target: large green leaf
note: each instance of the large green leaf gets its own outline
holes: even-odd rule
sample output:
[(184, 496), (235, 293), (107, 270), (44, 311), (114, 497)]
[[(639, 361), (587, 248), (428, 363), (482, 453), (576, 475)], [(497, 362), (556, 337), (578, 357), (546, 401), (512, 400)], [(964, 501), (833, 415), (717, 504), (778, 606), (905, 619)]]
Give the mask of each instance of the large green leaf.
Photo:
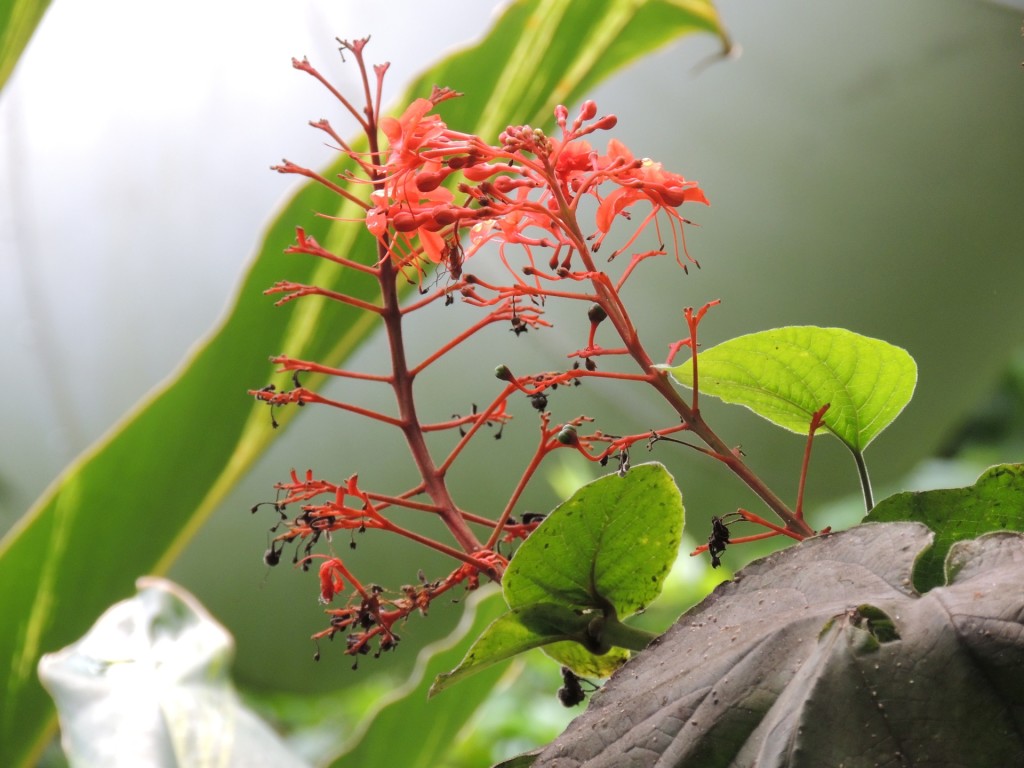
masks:
[(466, 677), (521, 652), (539, 647), (580, 674), (608, 676), (629, 657), (625, 649), (642, 649), (654, 636), (623, 624), (620, 620), (648, 606), (660, 593), (664, 580), (678, 555), (684, 515), (680, 494), (671, 475), (661, 464), (651, 463), (632, 468), (625, 476), (608, 475), (583, 486), (570, 499), (558, 506), (518, 549), (503, 577), (504, 595), (511, 610), (488, 627), (456, 669), (438, 678), (431, 690), (433, 694)]
[(920, 492), (901, 492), (881, 501), (864, 519), (869, 522), (913, 521), (923, 523), (935, 532), (934, 544), (921, 554), (914, 571), (914, 586), (923, 592), (945, 583), (954, 575), (945, 573), (946, 558), (953, 544), (959, 541), (976, 538), (982, 534), (1003, 530), (1024, 532), (1024, 464), (994, 466), (984, 472), (973, 486)]
[(0, 12), (0, 90), (5, 85), (24, 49), (49, 5), (49, 0), (10, 0)]
[[(903, 410), (913, 394), (917, 376), (916, 364), (904, 349), (842, 329), (794, 326), (740, 336), (701, 352), (698, 357), (699, 390), (728, 402), (744, 405), (762, 417), (789, 430), (806, 434), (815, 411), (830, 403), (822, 424), (858, 455)], [(691, 386), (693, 359), (670, 370), (679, 383)]]
[(676, 558), (683, 528), (683, 509), (680, 494), (672, 477), (660, 463), (650, 463), (632, 467), (623, 477), (613, 473), (581, 487), (570, 499), (558, 506), (516, 552), (503, 579), (505, 598), (512, 609), (552, 602), (576, 610), (601, 610), (610, 605), (618, 616), (625, 617), (643, 609), (659, 595), (662, 584)]
[[(137, 575), (164, 572), (220, 501), (267, 446), (273, 435), (265, 407), (255, 407), (243, 392), (268, 380), (267, 355), (281, 353), (339, 366), (375, 329), (371, 318), (348, 307), (312, 299), (276, 311), (261, 290), (283, 278), (369, 299), (372, 286), (345, 271), (308, 257), (281, 257), (298, 224), (325, 246), (346, 254), (373, 254), (373, 242), (363, 227), (343, 224), (346, 213), (336, 194), (308, 184), (284, 207), (268, 229), (231, 312), (175, 378), (135, 410), (107, 438), (77, 460), (0, 543), (0, 602), (5, 608), (0, 629), (0, 666), (9, 671), (0, 698), (0, 765), (31, 763), (56, 725), (52, 706), (34, 675), (40, 654), (70, 643), (110, 604), (131, 594)], [(416, 79), (404, 100), (429, 93), (432, 83), (448, 84), (467, 95), (443, 104), (445, 119), (460, 130), (493, 135), (507, 123), (549, 124), (554, 104), (581, 99), (584, 89), (622, 65), (685, 32), (707, 31), (721, 36), (713, 6), (705, 2), (531, 0), (510, 5), (481, 44), (456, 54)], [(345, 163), (337, 163), (326, 175), (342, 172)], [(338, 218), (313, 218), (314, 211)], [(317, 386), (312, 375), (302, 383)]]

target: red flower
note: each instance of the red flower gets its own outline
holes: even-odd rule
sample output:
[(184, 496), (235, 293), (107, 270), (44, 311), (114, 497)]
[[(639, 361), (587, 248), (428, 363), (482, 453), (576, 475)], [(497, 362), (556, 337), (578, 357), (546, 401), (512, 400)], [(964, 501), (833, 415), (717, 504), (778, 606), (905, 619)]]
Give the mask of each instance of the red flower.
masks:
[(562, 143), (552, 140), (554, 147), (552, 154), (556, 176), (571, 187), (573, 180), (583, 174), (590, 173), (597, 168), (598, 156), (589, 143), (581, 140)]
[(515, 195), (506, 202), (491, 204), (498, 214), (476, 222), (469, 234), (470, 245), (466, 250), (467, 258), (475, 254), (487, 242), (497, 242), (499, 246), (499, 255), (520, 283), (519, 270), (511, 267), (508, 262), (509, 254), (504, 246), (511, 244), (521, 246), (531, 267), (535, 267), (532, 248), (539, 246), (550, 247), (565, 241), (557, 219), (547, 206), (546, 194), (538, 201), (531, 197), (532, 188), (528, 186), (522, 186), (515, 190)]
[(335, 595), (345, 590), (345, 583), (342, 576), (343, 566), (341, 566), (341, 561), (336, 558), (331, 558), (324, 561), (320, 567), (319, 572), (319, 577), (321, 585), (320, 600), (324, 605), (330, 603)]
[[(597, 228), (603, 233), (608, 232), (616, 216), (640, 200), (647, 200), (657, 209), (674, 209), (686, 202), (697, 202), (709, 205), (708, 200), (696, 182), (688, 181), (680, 175), (664, 170), (662, 164), (648, 159), (636, 160), (630, 151), (619, 141), (613, 139), (609, 143), (608, 154), (603, 160), (603, 166), (621, 169), (610, 171), (609, 176), (620, 187), (603, 199), (596, 215)], [(673, 211), (673, 215), (678, 218), (678, 214)]]
[[(425, 256), (435, 263), (440, 262), (445, 240), (438, 232), (444, 226), (439, 219), (448, 220), (444, 214), (450, 210), (454, 197), (451, 191), (444, 187), (437, 187), (426, 192), (420, 190), (412, 173), (402, 173), (387, 180), (383, 191), (377, 190), (370, 196), (374, 206), (366, 213), (366, 227), (380, 241), (384, 241), (390, 226), (410, 250), (415, 250), (417, 243)], [(428, 165), (437, 166), (436, 162), (431, 161)]]
[[(400, 118), (383, 117), (380, 126), (389, 143), (382, 171), (386, 174), (384, 189), (375, 191), (371, 196), (373, 204), (366, 216), (367, 229), (381, 242), (387, 242), (388, 231), (393, 231), (397, 237), (388, 243), (392, 258), (401, 265), (415, 260), (417, 253), (438, 264), (443, 258), (446, 238), (441, 231), (466, 214), (464, 209), (453, 209), (453, 192), (439, 185), (452, 170), (441, 162), (448, 155), (467, 154), (469, 148), (463, 136), (450, 131), (440, 116), (429, 114), (435, 105), (436, 100), (419, 98), (411, 103)], [(436, 99), (446, 98), (451, 93), (442, 91)]]
[(439, 116), (427, 114), (434, 108), (434, 104), (430, 99), (420, 98), (411, 103), (400, 118), (385, 117), (380, 120), (380, 128), (388, 139), (389, 143), (387, 166), (393, 168), (401, 166), (418, 167), (422, 160), (418, 154), (421, 149), (432, 144), (445, 134), (447, 126)]

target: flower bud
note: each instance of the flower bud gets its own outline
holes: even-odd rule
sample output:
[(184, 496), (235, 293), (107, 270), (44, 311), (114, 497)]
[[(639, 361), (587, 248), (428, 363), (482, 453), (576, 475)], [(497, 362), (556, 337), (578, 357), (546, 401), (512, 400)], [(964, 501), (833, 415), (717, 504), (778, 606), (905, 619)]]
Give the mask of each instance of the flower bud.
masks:
[[(538, 186), (536, 182), (528, 179), (516, 178), (509, 176), (500, 176), (493, 180), (493, 187), (498, 193), (507, 194), (520, 187), (534, 187)], [(504, 170), (509, 170), (507, 165)]]
[(415, 178), (415, 186), (421, 192), (430, 192), (436, 189), (444, 181), (444, 176), (440, 173), (429, 171), (424, 171), (417, 174)]
[(460, 217), (456, 209), (448, 206), (436, 206), (431, 212), (433, 221), (441, 228), (449, 225), (457, 221)]
[(407, 211), (398, 211), (392, 218), (392, 224), (395, 230), (401, 232), (407, 232), (415, 230), (418, 225), (416, 218), (413, 214)]
[(500, 172), (508, 170), (508, 166), (504, 164), (490, 164), (480, 163), (465, 169), (464, 174), (469, 181), (482, 181)]

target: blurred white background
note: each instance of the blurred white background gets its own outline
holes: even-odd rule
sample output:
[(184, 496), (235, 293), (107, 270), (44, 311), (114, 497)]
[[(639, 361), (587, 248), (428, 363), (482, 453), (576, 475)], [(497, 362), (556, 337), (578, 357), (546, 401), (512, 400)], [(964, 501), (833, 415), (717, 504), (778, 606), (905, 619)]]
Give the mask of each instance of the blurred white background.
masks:
[[(290, 58), (306, 56), (344, 85), (355, 71), (340, 65), (335, 38), (373, 35), (371, 60), (392, 62), (386, 90), (394, 98), (410, 77), (454, 47), (484, 33), (497, 2), (431, 2), (428, 15), (416, 0), (381, 3), (258, 0), (172, 3), (106, 0), (85, 4), (55, 0), (0, 98), (0, 334), (4, 376), (13, 396), (0, 421), (0, 530), (6, 528), (61, 468), (115, 422), (124, 411), (173, 370), (192, 344), (214, 326), (277, 203), (291, 192), (295, 182), (267, 170), (284, 155), (315, 167), (327, 162), (330, 152), (306, 121), (339, 113), (320, 85), (290, 67)], [(430, 16), (429, 27), (403, 21)]]

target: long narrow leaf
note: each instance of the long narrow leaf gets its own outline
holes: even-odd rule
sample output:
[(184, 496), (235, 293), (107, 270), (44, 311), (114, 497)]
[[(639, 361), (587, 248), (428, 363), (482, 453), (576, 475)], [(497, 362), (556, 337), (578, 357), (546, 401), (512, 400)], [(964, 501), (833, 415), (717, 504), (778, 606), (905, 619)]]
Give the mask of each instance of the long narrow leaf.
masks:
[[(305, 186), (272, 222), (230, 314), (174, 378), (127, 417), (119, 427), (67, 470), (0, 544), (0, 605), (4, 605), (4, 621), (0, 623), (0, 667), (9, 671), (0, 691), (0, 766), (29, 764), (45, 743), (55, 723), (52, 706), (34, 675), (40, 653), (61, 647), (82, 633), (104, 608), (130, 594), (137, 575), (164, 572), (226, 494), (265, 449), (273, 436), (265, 406), (255, 406), (243, 393), (268, 378), (267, 355), (280, 352), (337, 366), (365, 341), (374, 328), (369, 316), (340, 305), (308, 300), (277, 311), (260, 292), (279, 278), (318, 285), (362, 298), (372, 299), (372, 283), (309, 257), (282, 257), (281, 250), (292, 242), (297, 224), (327, 247), (347, 255), (373, 254), (373, 244), (364, 228), (309, 215), (313, 210), (344, 218), (339, 198), (318, 186)], [(555, 103), (579, 100), (584, 90), (626, 63), (685, 32), (708, 31), (725, 39), (710, 2), (532, 0), (512, 3), (483, 42), (444, 61), (411, 85), (410, 95), (425, 95), (433, 83), (447, 84), (467, 94), (444, 105), (448, 124), (488, 136), (508, 123), (548, 124)], [(317, 385), (312, 376), (302, 383)], [(328, 175), (342, 171), (340, 163)]]
[(49, 0), (11, 0), (0, 13), (0, 90), (5, 85), (23, 51), (39, 23), (49, 4)]

